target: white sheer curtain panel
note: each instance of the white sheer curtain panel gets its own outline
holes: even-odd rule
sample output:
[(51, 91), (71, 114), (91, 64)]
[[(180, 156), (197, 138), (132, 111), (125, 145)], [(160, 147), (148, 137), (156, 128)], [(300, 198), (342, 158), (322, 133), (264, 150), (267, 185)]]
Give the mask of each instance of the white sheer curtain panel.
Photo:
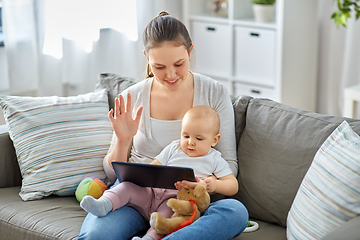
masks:
[(5, 50), (8, 68), (9, 83), (10, 89), (10, 94), (27, 93), (32, 93), (36, 92), (38, 85), (39, 74), (37, 39), (37, 31), (35, 19), (34, 0), (3, 0), (3, 26)]
[[(320, 12), (319, 13), (320, 32), (319, 39), (319, 52), (318, 91), (318, 97), (317, 112), (338, 116), (343, 116), (343, 94), (344, 88), (360, 83), (360, 20), (355, 20), (354, 14), (348, 21), (348, 25), (345, 29), (342, 25), (338, 29), (331, 17), (336, 8), (336, 1), (320, 0), (319, 5)], [(358, 109), (358, 116), (360, 112)]]
[(181, 0), (4, 0), (7, 6), (5, 19), (7, 40), (6, 44), (9, 67), (9, 78), (11, 93), (20, 92), (35, 88), (40, 96), (51, 95), (66, 96), (89, 92), (93, 90), (97, 80), (97, 75), (102, 72), (110, 72), (139, 79), (143, 78), (146, 65), (146, 59), (143, 54), (143, 49), (141, 37), (143, 30), (149, 21), (161, 11), (164, 10), (177, 17), (181, 18)]

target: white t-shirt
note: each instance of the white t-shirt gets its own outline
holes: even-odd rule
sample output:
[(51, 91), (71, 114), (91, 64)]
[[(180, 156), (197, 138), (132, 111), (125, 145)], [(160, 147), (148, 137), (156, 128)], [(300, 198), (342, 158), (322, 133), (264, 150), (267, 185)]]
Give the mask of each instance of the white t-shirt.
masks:
[(165, 147), (169, 144), (175, 139), (179, 139), (181, 134), (181, 128), (182, 120), (162, 120), (151, 118), (150, 117), (151, 132), (154, 139), (163, 149)]
[(184, 167), (189, 167), (193, 169), (195, 176), (200, 178), (207, 177), (214, 174), (218, 178), (223, 177), (232, 173), (228, 163), (221, 157), (221, 153), (213, 148), (210, 149), (208, 153), (202, 156), (196, 157), (191, 157), (181, 150), (180, 145), (180, 140), (175, 140), (163, 149), (160, 154), (155, 157), (162, 165)]

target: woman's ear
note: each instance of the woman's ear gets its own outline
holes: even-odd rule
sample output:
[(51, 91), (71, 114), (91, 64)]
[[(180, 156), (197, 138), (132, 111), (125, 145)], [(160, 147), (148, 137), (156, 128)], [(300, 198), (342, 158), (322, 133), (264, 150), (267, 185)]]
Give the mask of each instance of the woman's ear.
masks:
[(189, 55), (189, 59), (190, 61), (192, 50), (193, 50), (193, 46), (192, 44), (188, 53)]
[(216, 134), (214, 137), (213, 141), (212, 146), (213, 147), (217, 144), (221, 137), (221, 135), (220, 134)]

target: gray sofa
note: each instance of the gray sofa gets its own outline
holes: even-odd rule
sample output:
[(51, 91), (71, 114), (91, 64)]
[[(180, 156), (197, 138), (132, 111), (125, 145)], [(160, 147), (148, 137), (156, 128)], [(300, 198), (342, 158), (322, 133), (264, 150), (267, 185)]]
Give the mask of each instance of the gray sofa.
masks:
[[(291, 107), (266, 99), (256, 99), (246, 96), (232, 97), (235, 114), (236, 134), (236, 140), (238, 148), (239, 174), (239, 192), (233, 197), (243, 202), (248, 209), (251, 218), (259, 223), (260, 227), (256, 232), (244, 233), (235, 239), (241, 240), (254, 239), (281, 240), (286, 238), (286, 218), (297, 191), (319, 147), (331, 133), (345, 118), (328, 116)], [(63, 197), (51, 196), (40, 200), (23, 202), (19, 196), (21, 177), (14, 148), (8, 134), (6, 126), (2, 125), (0, 129), (0, 239), (75, 239), (78, 235), (86, 213), (80, 207), (75, 196)], [(110, 74), (101, 74), (96, 88), (108, 88), (109, 99), (113, 99), (120, 91), (134, 83), (130, 80)], [(324, 240), (337, 239), (360, 239), (360, 217), (358, 216), (326, 236)], [(360, 134), (360, 120), (347, 119), (354, 131)], [(108, 101), (111, 106), (113, 101)]]

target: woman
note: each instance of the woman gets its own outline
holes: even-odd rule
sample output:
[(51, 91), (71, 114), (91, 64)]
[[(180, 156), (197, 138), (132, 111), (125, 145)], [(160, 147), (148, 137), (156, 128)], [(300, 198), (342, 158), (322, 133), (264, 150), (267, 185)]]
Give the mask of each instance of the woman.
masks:
[[(143, 33), (144, 53), (148, 61), (148, 78), (132, 86), (123, 92), (115, 101), (115, 110), (109, 111), (109, 118), (114, 129), (115, 136), (108, 154), (104, 160), (104, 169), (110, 178), (114, 177), (114, 172), (111, 168), (111, 161), (128, 161), (127, 156), (128, 149), (132, 144), (129, 162), (150, 163), (161, 150), (172, 141), (180, 137), (181, 121), (186, 112), (195, 105), (209, 105), (217, 111), (221, 119), (220, 133), (222, 137), (216, 147), (227, 161), (235, 176), (237, 175), (237, 167), (233, 110), (230, 98), (225, 88), (214, 80), (203, 75), (189, 72), (189, 65), (193, 45), (185, 26), (180, 21), (164, 12), (162, 12), (148, 24)], [(167, 236), (163, 239), (230, 239), (236, 237), (245, 229), (248, 219), (247, 209), (239, 201), (232, 199), (224, 199), (211, 204), (202, 217), (192, 224)], [(148, 228), (148, 224), (132, 207), (124, 206), (102, 218), (98, 218), (90, 214), (86, 218), (82, 227), (79, 239), (128, 239), (141, 230)], [(182, 188), (194, 188), (197, 183), (182, 181)], [(127, 99), (125, 105), (124, 95)]]

